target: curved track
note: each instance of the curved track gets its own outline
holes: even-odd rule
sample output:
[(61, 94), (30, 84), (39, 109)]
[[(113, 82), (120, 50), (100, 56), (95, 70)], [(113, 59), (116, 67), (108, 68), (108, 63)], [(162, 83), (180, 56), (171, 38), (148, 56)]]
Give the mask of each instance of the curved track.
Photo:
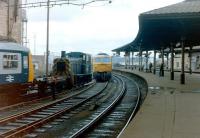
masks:
[(109, 107), (108, 107), (97, 115), (92, 121), (71, 136), (72, 138), (77, 137), (116, 137), (121, 134), (121, 133), (130, 121), (133, 116), (136, 112), (137, 109), (139, 105), (140, 95), (139, 87), (138, 86), (133, 80), (126, 77), (120, 75), (120, 79), (122, 82), (123, 86), (118, 97), (111, 103)]
[(104, 109), (112, 102), (115, 97), (119, 96), (119, 93), (118, 92), (122, 85), (119, 79), (113, 78), (109, 83), (107, 87), (103, 92), (103, 93), (86, 103), (81, 105), (80, 107), (75, 110), (73, 110), (70, 114), (72, 115), (67, 118), (68, 119), (63, 120), (63, 122), (53, 126), (53, 127), (47, 130), (43, 133), (34, 131), (33, 133), (29, 134), (29, 136), (32, 135), (37, 135), (37, 137), (41, 137), (42, 138), (46, 137), (50, 138), (57, 137), (69, 137), (86, 124), (93, 118), (95, 117), (95, 114), (98, 109), (103, 109), (102, 106), (103, 105), (104, 105)]

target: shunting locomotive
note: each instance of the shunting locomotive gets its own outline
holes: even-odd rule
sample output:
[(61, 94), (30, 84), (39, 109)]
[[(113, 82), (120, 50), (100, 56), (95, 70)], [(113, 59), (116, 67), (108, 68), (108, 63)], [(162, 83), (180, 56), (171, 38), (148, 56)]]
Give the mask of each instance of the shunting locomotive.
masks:
[[(62, 83), (63, 87), (64, 85), (68, 87), (69, 88), (73, 86), (75, 86), (82, 85), (91, 81), (92, 79), (92, 70), (91, 55), (85, 53), (79, 52), (73, 52), (67, 53), (64, 51), (62, 51), (61, 56), (61, 58), (58, 58), (54, 60), (53, 70), (52, 72), (52, 76), (57, 76), (57, 78), (64, 78), (65, 82), (66, 81), (68, 82)], [(60, 84), (61, 86), (61, 81)]]
[(112, 61), (111, 56), (107, 55), (109, 54), (104, 53), (100, 53), (96, 55), (93, 59), (93, 74), (94, 78), (98, 81), (108, 81), (111, 77), (112, 65)]
[(92, 79), (92, 59), (90, 54), (88, 54), (80, 52), (71, 52), (66, 54), (65, 54), (67, 59), (68, 59), (70, 64), (71, 70), (73, 74), (74, 78), (74, 83), (75, 85), (79, 85), (82, 84), (80, 85), (90, 82)]

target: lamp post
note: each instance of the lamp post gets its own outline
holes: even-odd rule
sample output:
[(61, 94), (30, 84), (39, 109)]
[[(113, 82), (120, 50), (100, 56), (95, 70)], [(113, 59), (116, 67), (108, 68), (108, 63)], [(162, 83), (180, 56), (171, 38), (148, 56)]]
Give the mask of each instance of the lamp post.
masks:
[(50, 0), (48, 0), (47, 3), (47, 38), (46, 42), (47, 40), (46, 45), (46, 78), (48, 75), (48, 67), (49, 59), (48, 61), (49, 55), (49, 8)]

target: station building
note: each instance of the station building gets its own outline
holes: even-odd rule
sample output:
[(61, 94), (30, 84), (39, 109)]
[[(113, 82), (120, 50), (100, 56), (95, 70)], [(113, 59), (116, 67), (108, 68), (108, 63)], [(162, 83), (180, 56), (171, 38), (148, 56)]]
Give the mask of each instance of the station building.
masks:
[(43, 76), (41, 75), (45, 74), (45, 66), (46, 60), (45, 55), (34, 55), (32, 56), (32, 60), (34, 67), (34, 69), (35, 77), (39, 76)]
[[(200, 49), (199, 51), (200, 47), (198, 46), (194, 48), (192, 53), (191, 56), (191, 68), (192, 72), (200, 72)], [(181, 62), (182, 55), (179, 53), (181, 52), (177, 53), (176, 52), (174, 59), (174, 68), (177, 70), (181, 70), (182, 63)], [(186, 71), (190, 70), (190, 55), (187, 50), (185, 53), (185, 65), (184, 63), (185, 70), (188, 70)], [(169, 59), (169, 62), (171, 62), (171, 59)], [(169, 63), (169, 67), (170, 69), (170, 65)], [(180, 52), (180, 49), (179, 50)]]

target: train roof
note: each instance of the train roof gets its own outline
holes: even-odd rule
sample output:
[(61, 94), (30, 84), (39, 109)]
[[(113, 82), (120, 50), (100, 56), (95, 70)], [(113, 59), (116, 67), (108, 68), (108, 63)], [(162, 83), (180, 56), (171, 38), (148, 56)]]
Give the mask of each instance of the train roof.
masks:
[(94, 58), (99, 57), (109, 57), (111, 56), (105, 53), (98, 53), (98, 54), (94, 56)]
[(0, 50), (5, 50), (14, 51), (18, 51), (29, 52), (30, 50), (26, 47), (24, 47), (17, 43), (12, 42), (8, 42), (4, 41), (2, 42), (0, 42)]
[(108, 54), (104, 53), (99, 53), (96, 55), (101, 55), (110, 56)]
[(70, 56), (74, 57), (78, 57), (83, 55), (87, 55), (91, 56), (91, 55), (86, 53), (80, 52), (70, 52), (65, 54), (69, 56), (72, 57)]

